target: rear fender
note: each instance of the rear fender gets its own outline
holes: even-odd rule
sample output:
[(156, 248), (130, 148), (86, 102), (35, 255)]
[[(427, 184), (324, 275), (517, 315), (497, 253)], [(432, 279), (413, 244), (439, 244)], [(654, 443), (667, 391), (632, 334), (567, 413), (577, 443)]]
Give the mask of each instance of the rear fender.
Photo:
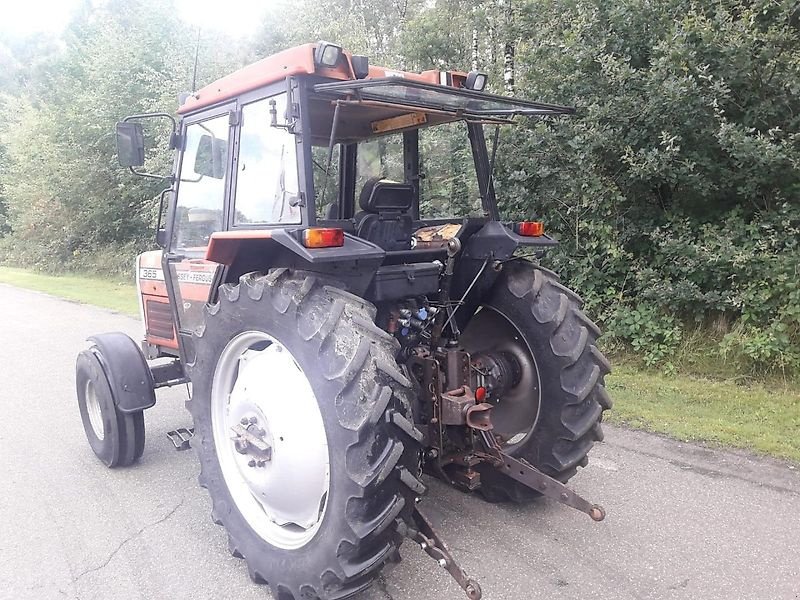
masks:
[(533, 237), (519, 235), (503, 224), (497, 221), (489, 221), (477, 232), (470, 237), (466, 245), (465, 254), (466, 258), (483, 260), (488, 259), (503, 261), (509, 259), (519, 246), (549, 247), (557, 245), (557, 241), (550, 237), (545, 235)]
[(237, 282), (240, 276), (248, 272), (263, 271), (278, 267), (283, 267), (314, 272), (339, 280), (354, 294), (363, 295), (378, 268), (384, 259), (385, 253), (380, 247), (350, 234), (345, 233), (343, 246), (328, 248), (307, 248), (301, 243), (303, 229), (262, 229), (258, 230), (231, 230), (212, 234), (205, 259), (227, 266), (224, 282)]
[(519, 247), (531, 247), (541, 250), (557, 245), (557, 241), (547, 235), (535, 236), (521, 236), (499, 221), (489, 221), (467, 239), (455, 272), (451, 291), (453, 299), (463, 299), (463, 303), (457, 313), (455, 320), (459, 328), (463, 331), (471, 318), (488, 294), (499, 274), (503, 263), (512, 259)]
[(114, 402), (120, 412), (127, 413), (136, 413), (153, 406), (156, 402), (153, 377), (148, 364), (138, 344), (127, 335), (119, 332), (112, 332), (93, 336), (87, 339), (95, 345), (92, 350), (99, 361), (110, 386)]

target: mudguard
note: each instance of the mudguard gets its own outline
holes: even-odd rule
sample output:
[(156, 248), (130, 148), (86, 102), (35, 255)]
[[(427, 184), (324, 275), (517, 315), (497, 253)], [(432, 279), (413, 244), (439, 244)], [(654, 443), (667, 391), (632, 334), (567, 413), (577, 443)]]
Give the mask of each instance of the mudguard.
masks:
[(87, 339), (94, 344), (92, 350), (99, 361), (111, 388), (113, 400), (119, 411), (123, 413), (136, 413), (153, 406), (156, 402), (152, 373), (138, 344), (123, 332), (112, 332), (93, 336)]
[(357, 295), (363, 295), (387, 253), (376, 245), (349, 233), (344, 233), (344, 243), (341, 247), (318, 248), (306, 248), (301, 241), (303, 232), (302, 228), (291, 229), (274, 228), (253, 230), (237, 229), (212, 233), (204, 259), (227, 266), (226, 282), (238, 282), (240, 276), (248, 272), (261, 271), (282, 267), (319, 273), (340, 282), (345, 289)]

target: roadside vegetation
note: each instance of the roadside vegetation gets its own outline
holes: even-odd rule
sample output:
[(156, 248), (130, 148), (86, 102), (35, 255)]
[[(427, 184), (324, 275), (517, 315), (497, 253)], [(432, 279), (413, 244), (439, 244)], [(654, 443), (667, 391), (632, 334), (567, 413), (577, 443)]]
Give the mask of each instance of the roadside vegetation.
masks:
[[(614, 420), (688, 439), (707, 439), (797, 459), (800, 362), (800, 10), (794, 0), (649, 1), (565, 0), (451, 0), (367, 1), (276, 0), (254, 38), (232, 40), (203, 30), (199, 50), (198, 87), (238, 67), (291, 45), (321, 39), (335, 41), (379, 64), (408, 69), (464, 69), (474, 65), (489, 74), (490, 91), (577, 106), (575, 118), (524, 122), (501, 131), (494, 185), (507, 219), (538, 217), (562, 244), (541, 259), (585, 298), (587, 311), (605, 329), (604, 346), (624, 364), (609, 380), (617, 402)], [(179, 19), (171, 0), (110, 0), (84, 4), (64, 33), (0, 38), (0, 249), (0, 279), (80, 301), (90, 287), (82, 277), (39, 278), (14, 266), (46, 273), (85, 272), (114, 278), (129, 277), (133, 255), (151, 245), (159, 187), (153, 180), (136, 179), (116, 165), (112, 127), (122, 115), (151, 111), (175, 111), (178, 92), (191, 88), (197, 33)], [(92, 301), (125, 312), (138, 312), (129, 286), (101, 282)], [(148, 131), (148, 171), (166, 173), (170, 161), (163, 131)], [(304, 19), (284, 19), (285, 14), (303, 14)]]
[(0, 284), (7, 284), (44, 293), (79, 303), (90, 304), (109, 309), (138, 318), (139, 312), (135, 284), (107, 278), (92, 277), (79, 274), (51, 275), (18, 268), (0, 267)]
[(735, 379), (717, 379), (689, 374), (666, 375), (659, 371), (639, 368), (625, 362), (624, 357), (614, 357), (617, 363), (612, 374), (607, 377), (608, 389), (615, 403), (613, 410), (608, 413), (608, 422), (663, 434), (682, 440), (729, 446), (800, 462), (800, 383), (776, 379), (742, 382)]

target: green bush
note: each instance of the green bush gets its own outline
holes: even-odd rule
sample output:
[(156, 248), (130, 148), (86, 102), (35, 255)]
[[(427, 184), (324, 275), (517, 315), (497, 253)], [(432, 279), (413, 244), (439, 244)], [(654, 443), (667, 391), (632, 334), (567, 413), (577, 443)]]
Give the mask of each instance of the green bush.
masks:
[(521, 11), (522, 29), (531, 33), (516, 49), (520, 95), (577, 106), (575, 118), (539, 121), (504, 133), (503, 160), (498, 164), (497, 187), (507, 213), (513, 218), (539, 216), (563, 244), (545, 260), (585, 297), (588, 311), (605, 325), (611, 342), (637, 352), (647, 364), (666, 364), (681, 343), (680, 331), (723, 324), (727, 334), (716, 347), (721, 356), (744, 370), (798, 372), (797, 292), (800, 269), (798, 222), (800, 215), (800, 45), (799, 14), (794, 2), (766, 0), (744, 3), (730, 0), (711, 4), (679, 0), (610, 3), (599, 0), (547, 0), (527, 3)]

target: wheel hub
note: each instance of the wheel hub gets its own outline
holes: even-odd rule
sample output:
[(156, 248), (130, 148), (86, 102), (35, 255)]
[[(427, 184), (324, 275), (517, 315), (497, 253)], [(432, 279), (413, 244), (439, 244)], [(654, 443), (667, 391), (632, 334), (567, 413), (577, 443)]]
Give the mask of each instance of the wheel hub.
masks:
[(242, 417), (240, 424), (234, 425), (231, 429), (235, 435), (232, 438), (235, 448), (238, 453), (249, 457), (248, 463), (248, 467), (263, 466), (271, 460), (272, 454), (271, 436), (268, 436), (268, 432), (264, 428), (260, 427), (256, 416)]
[(254, 530), (269, 543), (283, 548), (297, 548), (307, 543), (314, 535), (323, 519), (329, 487), (329, 461), (327, 439), (321, 414), (310, 383), (290, 352), (279, 342), (265, 333), (253, 331), (242, 334), (231, 340), (221, 354), (215, 373), (212, 394), (212, 426), (217, 454), (226, 484), (237, 507)]
[(521, 334), (509, 319), (496, 310), (489, 307), (483, 307), (473, 318), (460, 340), (463, 347), (473, 358), (473, 367), (477, 372), (480, 384), (486, 386), (488, 399), (493, 404), (492, 417), (495, 436), (504, 440), (503, 447), (509, 451), (521, 444), (532, 434), (538, 420), (541, 397), (538, 370), (531, 351)]
[(105, 438), (105, 427), (103, 421), (101, 408), (94, 384), (91, 379), (87, 379), (85, 392), (86, 404), (90, 425), (96, 437), (101, 441)]

